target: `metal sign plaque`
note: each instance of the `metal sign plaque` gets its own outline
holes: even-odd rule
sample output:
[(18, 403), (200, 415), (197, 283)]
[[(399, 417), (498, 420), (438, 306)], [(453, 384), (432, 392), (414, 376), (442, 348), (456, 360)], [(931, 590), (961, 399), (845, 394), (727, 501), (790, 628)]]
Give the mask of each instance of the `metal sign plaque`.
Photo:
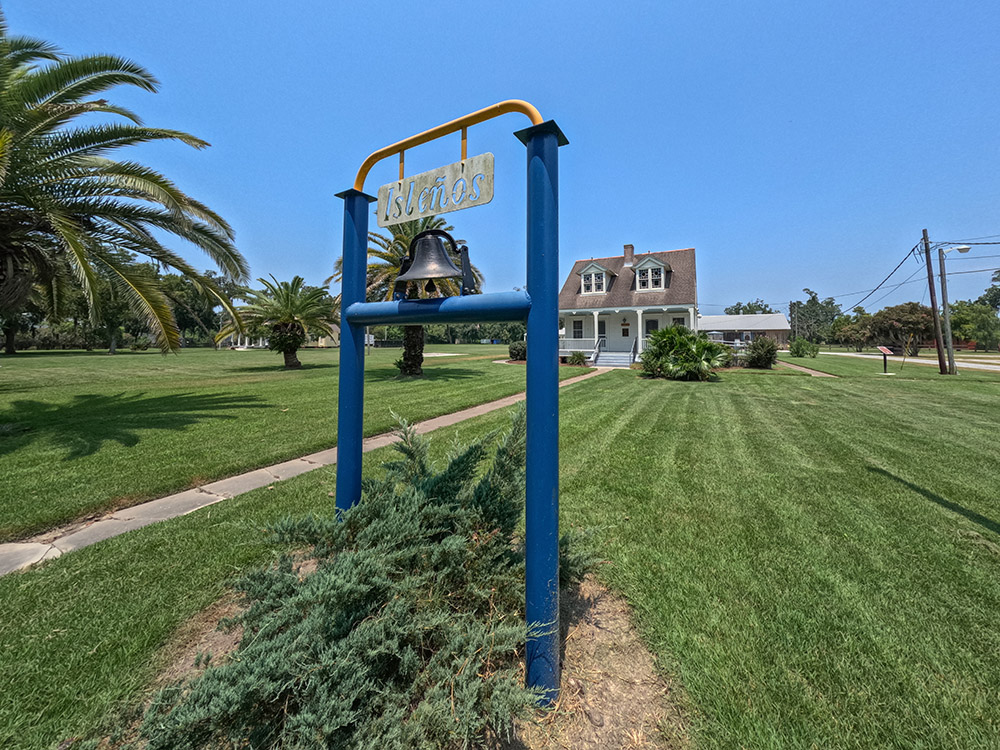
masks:
[(425, 217), (487, 204), (492, 201), (494, 190), (494, 154), (485, 153), (442, 167), (381, 186), (377, 194), (377, 222), (380, 228)]

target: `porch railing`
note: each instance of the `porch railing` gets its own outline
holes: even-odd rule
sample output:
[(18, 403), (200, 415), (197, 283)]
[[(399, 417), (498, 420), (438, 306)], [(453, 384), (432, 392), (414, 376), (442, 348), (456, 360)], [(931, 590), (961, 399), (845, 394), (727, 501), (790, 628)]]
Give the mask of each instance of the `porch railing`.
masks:
[(558, 341), (558, 347), (560, 351), (567, 351), (571, 352), (575, 351), (594, 352), (606, 350), (606, 339), (603, 335), (599, 337), (576, 338), (568, 337), (560, 337)]
[(589, 358), (592, 363), (598, 359), (599, 352), (606, 348), (606, 338), (602, 336), (598, 337), (593, 350)]

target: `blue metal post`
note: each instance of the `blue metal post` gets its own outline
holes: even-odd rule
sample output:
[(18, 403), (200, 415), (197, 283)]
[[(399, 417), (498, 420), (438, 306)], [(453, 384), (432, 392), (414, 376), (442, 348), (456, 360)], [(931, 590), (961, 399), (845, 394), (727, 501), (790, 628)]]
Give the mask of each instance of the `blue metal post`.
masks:
[[(341, 334), (338, 409), (336, 504), (337, 510), (346, 510), (360, 501), (361, 487), (364, 389), (364, 325), (350, 323), (342, 319)], [(341, 309), (345, 310), (353, 303), (365, 301), (369, 203), (376, 199), (359, 191), (352, 189), (336, 195), (344, 199), (343, 264)]]
[(549, 121), (515, 133), (527, 146), (527, 290), (532, 302), (527, 321), (526, 560), (526, 621), (544, 626), (545, 633), (528, 641), (526, 648), (527, 686), (544, 689), (547, 703), (557, 699), (560, 685), (558, 473), (558, 290), (558, 147), (567, 141), (554, 122)]

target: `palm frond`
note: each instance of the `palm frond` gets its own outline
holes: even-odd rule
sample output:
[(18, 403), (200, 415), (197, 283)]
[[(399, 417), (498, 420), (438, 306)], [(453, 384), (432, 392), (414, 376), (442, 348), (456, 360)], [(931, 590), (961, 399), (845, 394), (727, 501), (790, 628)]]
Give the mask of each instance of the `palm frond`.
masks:
[(155, 279), (137, 270), (135, 266), (122, 262), (115, 254), (101, 251), (92, 252), (93, 257), (97, 258), (110, 273), (109, 277), (137, 316), (144, 320), (153, 332), (157, 344), (163, 353), (180, 349), (180, 334), (169, 302), (157, 283)]
[(69, 103), (102, 92), (119, 85), (132, 85), (149, 92), (156, 92), (159, 82), (144, 68), (124, 58), (108, 55), (92, 55), (59, 60), (24, 77), (8, 95), (15, 97), (24, 105), (41, 107)]

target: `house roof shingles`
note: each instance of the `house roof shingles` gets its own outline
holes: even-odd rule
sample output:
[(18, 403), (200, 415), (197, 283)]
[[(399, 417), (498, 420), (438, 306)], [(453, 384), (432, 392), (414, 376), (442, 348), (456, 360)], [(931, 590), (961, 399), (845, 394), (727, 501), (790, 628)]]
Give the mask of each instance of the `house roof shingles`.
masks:
[[(582, 259), (575, 262), (559, 295), (559, 310), (565, 310), (694, 305), (696, 300), (695, 248), (636, 254), (633, 267), (625, 267), (625, 257), (621, 255), (613, 257)], [(671, 270), (664, 274), (664, 290), (636, 291), (634, 265), (648, 258), (653, 258), (669, 266)], [(590, 263), (597, 263), (615, 274), (606, 279), (607, 286), (604, 294), (582, 294), (582, 281), (579, 273)]]

